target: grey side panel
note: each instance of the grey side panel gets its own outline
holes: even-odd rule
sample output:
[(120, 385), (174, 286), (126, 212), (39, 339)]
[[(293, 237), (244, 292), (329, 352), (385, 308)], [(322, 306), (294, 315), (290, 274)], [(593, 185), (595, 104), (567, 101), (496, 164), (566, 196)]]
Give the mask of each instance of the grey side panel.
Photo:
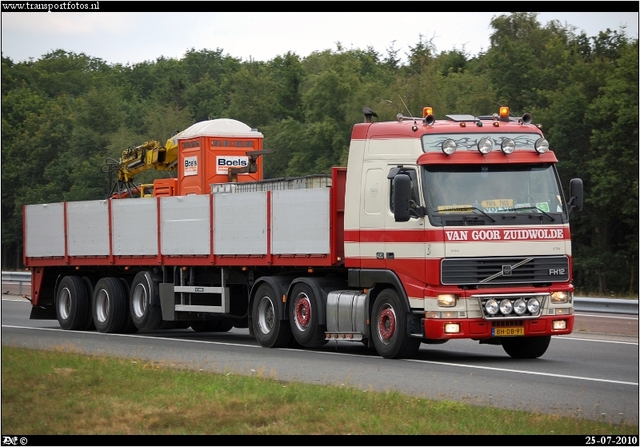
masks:
[(330, 250), (330, 188), (319, 188), (317, 189), (272, 191), (272, 254), (328, 254)]
[(113, 255), (158, 255), (158, 234), (157, 199), (124, 199), (112, 201), (113, 239)]
[(65, 256), (64, 208), (64, 203), (47, 204), (29, 205), (25, 207), (25, 253), (27, 257)]
[(161, 254), (166, 255), (209, 255), (211, 230), (210, 221), (210, 195), (191, 195), (187, 196), (162, 197), (160, 209), (161, 217)]
[(223, 254), (262, 255), (267, 254), (267, 192), (249, 192), (240, 194), (216, 194), (213, 199), (214, 207), (214, 254), (219, 255)]
[(106, 200), (92, 201), (67, 202), (68, 249), (68, 255), (73, 256), (110, 255), (108, 204)]

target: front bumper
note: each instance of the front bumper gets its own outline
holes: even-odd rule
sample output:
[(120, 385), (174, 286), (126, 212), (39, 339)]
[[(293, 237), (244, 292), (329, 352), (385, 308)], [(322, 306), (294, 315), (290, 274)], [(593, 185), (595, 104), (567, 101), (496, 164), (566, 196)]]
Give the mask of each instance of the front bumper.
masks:
[[(536, 319), (488, 320), (481, 318), (451, 319), (435, 318), (422, 318), (425, 337), (429, 339), (439, 340), (454, 339), (488, 339), (496, 337), (496, 329), (501, 329), (503, 333), (507, 334), (511, 331), (502, 328), (513, 328), (513, 333), (524, 336), (568, 335), (573, 331), (574, 323), (574, 315), (542, 316)], [(563, 322), (564, 329), (554, 329), (554, 322)], [(451, 332), (457, 328), (459, 332)], [(563, 325), (556, 323), (557, 327)]]

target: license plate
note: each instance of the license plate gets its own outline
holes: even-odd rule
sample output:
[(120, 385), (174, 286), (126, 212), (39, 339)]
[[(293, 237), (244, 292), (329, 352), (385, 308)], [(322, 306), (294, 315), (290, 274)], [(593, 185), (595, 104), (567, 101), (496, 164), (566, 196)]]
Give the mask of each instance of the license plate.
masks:
[(503, 336), (523, 336), (525, 335), (524, 331), (524, 327), (499, 327), (497, 328), (493, 328), (493, 335), (498, 337)]

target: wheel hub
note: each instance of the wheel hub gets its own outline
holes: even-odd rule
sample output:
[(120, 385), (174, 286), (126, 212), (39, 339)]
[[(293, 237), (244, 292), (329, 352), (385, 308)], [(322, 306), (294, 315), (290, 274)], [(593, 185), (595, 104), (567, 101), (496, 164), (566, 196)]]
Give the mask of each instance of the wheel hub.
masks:
[(385, 342), (389, 342), (392, 338), (395, 332), (396, 324), (396, 319), (395, 314), (392, 309), (386, 307), (380, 314), (378, 320), (378, 329), (381, 339)]

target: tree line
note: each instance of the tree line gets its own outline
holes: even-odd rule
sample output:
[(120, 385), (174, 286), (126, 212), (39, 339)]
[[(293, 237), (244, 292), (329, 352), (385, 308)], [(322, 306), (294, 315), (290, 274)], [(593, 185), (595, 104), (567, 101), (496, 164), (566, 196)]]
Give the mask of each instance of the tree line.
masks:
[[(267, 178), (327, 173), (333, 165), (345, 166), (352, 125), (362, 121), (362, 108), (371, 107), (381, 120), (394, 120), (397, 113), (420, 115), (423, 106), (432, 106), (437, 119), (447, 114), (494, 114), (500, 105), (508, 105), (515, 116), (528, 111), (542, 128), (559, 160), (558, 168), (566, 190), (570, 178), (579, 177), (585, 182), (585, 210), (572, 215), (572, 245), (576, 288), (583, 293), (638, 295), (638, 41), (627, 36), (624, 29), (606, 30), (593, 37), (556, 21), (541, 25), (535, 13), (512, 13), (493, 17), (489, 49), (473, 57), (463, 49), (438, 52), (433, 42), (422, 37), (402, 53), (392, 41), (383, 55), (372, 48), (347, 50), (341, 45), (303, 57), (289, 51), (268, 61), (240, 60), (219, 49), (188, 50), (181, 59), (163, 58), (130, 65), (110, 64), (98, 58), (57, 49), (36, 60), (16, 63), (2, 55), (1, 198), (2, 270), (22, 268), (22, 206), (28, 204), (105, 198), (111, 189), (110, 178), (100, 170), (108, 157), (118, 159), (123, 149), (154, 139), (163, 142), (175, 132), (201, 120), (224, 117), (234, 118), (260, 130), (265, 135), (264, 147), (275, 151), (264, 158), (264, 173)], [(145, 181), (167, 173), (147, 172), (135, 179)]]

